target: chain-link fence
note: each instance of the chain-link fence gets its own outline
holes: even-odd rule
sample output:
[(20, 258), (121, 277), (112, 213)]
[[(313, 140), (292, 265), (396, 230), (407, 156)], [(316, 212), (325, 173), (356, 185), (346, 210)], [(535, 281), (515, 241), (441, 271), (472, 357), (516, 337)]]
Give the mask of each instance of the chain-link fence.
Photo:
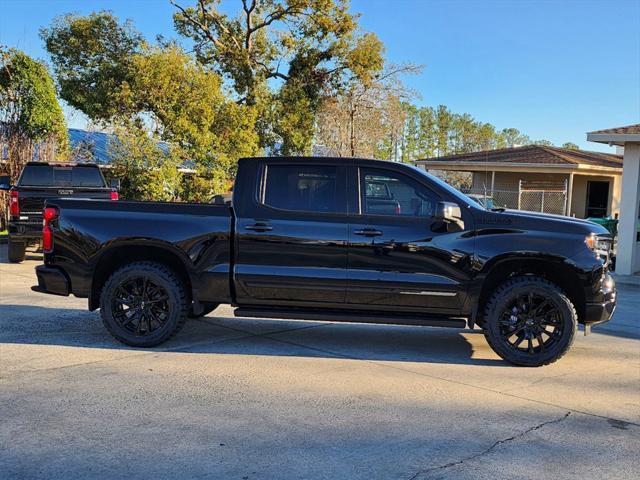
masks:
[(462, 190), (467, 194), (483, 205), (492, 208), (505, 208), (539, 212), (566, 215), (569, 210), (567, 203), (567, 183), (549, 183), (520, 181), (517, 189), (501, 188), (488, 189), (478, 188), (471, 188)]

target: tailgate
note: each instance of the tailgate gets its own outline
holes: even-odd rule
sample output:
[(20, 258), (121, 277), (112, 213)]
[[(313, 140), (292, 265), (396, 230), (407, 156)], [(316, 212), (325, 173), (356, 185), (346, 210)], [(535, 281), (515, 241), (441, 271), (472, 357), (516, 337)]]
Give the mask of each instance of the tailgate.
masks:
[(40, 226), (42, 223), (42, 212), (45, 201), (57, 198), (75, 198), (110, 199), (111, 189), (101, 188), (73, 187), (18, 187), (19, 195), (18, 199), (20, 207), (20, 214), (19, 223), (29, 225), (36, 225)]

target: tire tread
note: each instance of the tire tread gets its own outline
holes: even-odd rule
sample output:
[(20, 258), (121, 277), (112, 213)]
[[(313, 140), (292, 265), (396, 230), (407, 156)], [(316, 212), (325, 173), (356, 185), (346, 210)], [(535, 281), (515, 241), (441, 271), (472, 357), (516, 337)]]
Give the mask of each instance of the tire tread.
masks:
[[(165, 265), (157, 262), (147, 261), (141, 261), (127, 264), (113, 272), (104, 284), (100, 294), (100, 311), (102, 322), (105, 327), (114, 338), (128, 345), (138, 347), (152, 347), (168, 340), (178, 333), (186, 323), (189, 303), (187, 294), (183, 282), (175, 272)], [(128, 271), (136, 269), (165, 276), (176, 290), (180, 308), (179, 319), (173, 330), (156, 341), (146, 344), (135, 344), (122, 337), (112, 327), (107, 318), (106, 309), (102, 307), (106, 296), (113, 283), (117, 282), (119, 276)]]
[[(504, 359), (514, 364), (525, 366), (543, 366), (548, 365), (557, 361), (567, 353), (571, 347), (575, 338), (575, 325), (577, 317), (577, 313), (574, 305), (561, 288), (552, 282), (542, 277), (530, 275), (520, 275), (509, 279), (502, 283), (494, 292), (485, 306), (484, 313), (484, 321), (482, 326), (484, 335), (490, 347)], [(488, 328), (488, 324), (491, 318), (491, 312), (495, 309), (496, 305), (507, 291), (515, 286), (528, 283), (535, 283), (539, 286), (548, 288), (557, 292), (570, 310), (571, 311), (574, 324), (574, 329), (568, 344), (564, 349), (560, 350), (558, 354), (541, 362), (522, 363), (506, 358), (500, 354), (500, 348), (496, 343)]]

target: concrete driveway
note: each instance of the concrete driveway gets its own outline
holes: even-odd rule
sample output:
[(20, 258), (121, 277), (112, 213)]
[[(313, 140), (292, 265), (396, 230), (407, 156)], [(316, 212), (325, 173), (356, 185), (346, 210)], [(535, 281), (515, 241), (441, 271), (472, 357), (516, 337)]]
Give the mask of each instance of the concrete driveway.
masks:
[(625, 479), (640, 478), (640, 287), (622, 287), (616, 318), (587, 337), (578, 336), (571, 351), (558, 364), (536, 369), (517, 368), (504, 363), (489, 349), (480, 331), (458, 331), (446, 329), (235, 319), (226, 305), (204, 318), (189, 322), (180, 334), (160, 348), (145, 350), (128, 348), (114, 341), (102, 327), (98, 314), (86, 311), (86, 300), (31, 293), (37, 256), (20, 265), (6, 264), (6, 245), (0, 248), (0, 471), (3, 479), (60, 478), (361, 479), (511, 478)]

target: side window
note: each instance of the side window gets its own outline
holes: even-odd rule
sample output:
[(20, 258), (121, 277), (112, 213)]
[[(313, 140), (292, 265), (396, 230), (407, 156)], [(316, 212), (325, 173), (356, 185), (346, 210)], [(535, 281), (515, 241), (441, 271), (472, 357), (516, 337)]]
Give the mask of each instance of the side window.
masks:
[(376, 169), (366, 169), (361, 169), (362, 192), (364, 196), (362, 203), (363, 213), (373, 215), (408, 216), (418, 216), (431, 217), (435, 215), (439, 197), (433, 192), (418, 182), (404, 175), (389, 171)]
[(268, 206), (284, 210), (326, 213), (341, 213), (346, 210), (344, 205), (340, 205), (338, 199), (342, 196), (337, 193), (337, 166), (283, 165), (268, 165), (266, 169), (266, 179), (264, 183), (263, 203)]

